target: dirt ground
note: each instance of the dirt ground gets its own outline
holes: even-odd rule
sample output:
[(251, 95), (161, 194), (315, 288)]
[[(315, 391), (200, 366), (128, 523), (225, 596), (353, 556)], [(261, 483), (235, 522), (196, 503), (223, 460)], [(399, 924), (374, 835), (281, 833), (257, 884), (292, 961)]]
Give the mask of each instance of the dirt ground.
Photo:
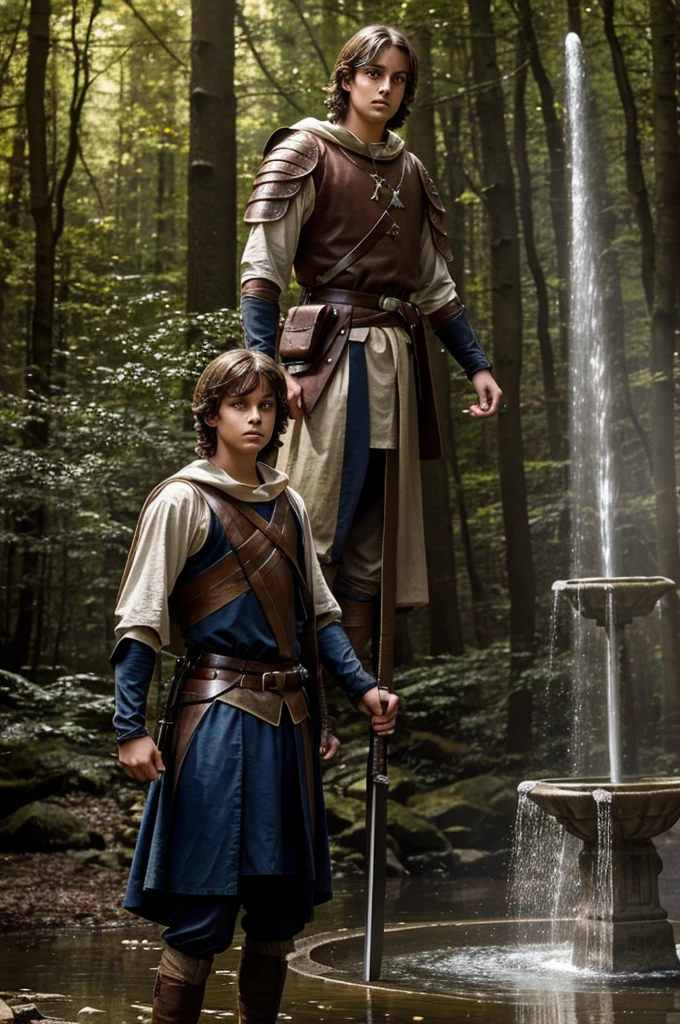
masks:
[[(125, 923), (131, 920), (129, 913), (121, 909), (128, 872), (128, 867), (114, 868), (79, 860), (77, 853), (24, 853), (0, 853), (0, 932), (67, 928), (91, 928)], [(109, 850), (125, 821), (124, 814), (116, 799), (75, 793), (70, 796), (50, 799), (82, 815), (93, 829), (101, 833)]]

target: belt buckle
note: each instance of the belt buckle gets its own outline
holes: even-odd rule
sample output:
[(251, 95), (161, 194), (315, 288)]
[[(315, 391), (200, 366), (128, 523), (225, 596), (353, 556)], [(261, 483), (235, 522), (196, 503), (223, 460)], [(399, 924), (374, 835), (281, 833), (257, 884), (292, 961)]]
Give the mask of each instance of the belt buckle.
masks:
[(274, 689), (281, 692), (285, 687), (287, 674), (285, 671), (277, 670), (263, 672), (262, 679), (262, 687), (263, 691), (267, 689)]
[(401, 304), (399, 299), (385, 295), (381, 295), (379, 299), (379, 303), (380, 308), (387, 312), (394, 312), (398, 310)]

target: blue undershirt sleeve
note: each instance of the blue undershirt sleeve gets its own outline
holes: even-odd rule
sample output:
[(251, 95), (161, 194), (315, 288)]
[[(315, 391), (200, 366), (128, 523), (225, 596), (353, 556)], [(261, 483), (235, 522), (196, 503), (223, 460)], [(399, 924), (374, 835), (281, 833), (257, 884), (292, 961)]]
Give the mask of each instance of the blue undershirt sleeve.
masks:
[(356, 705), (362, 695), (377, 685), (373, 677), (365, 671), (354, 651), (347, 636), (339, 622), (332, 622), (318, 631), (318, 646), (320, 659), (323, 666), (338, 683), (352, 704)]
[(474, 374), (483, 369), (490, 370), (492, 365), (487, 358), (475, 334), (465, 308), (452, 319), (440, 325), (434, 332), (449, 352), (460, 364), (470, 381)]
[(112, 657), (115, 671), (115, 710), (113, 721), (118, 743), (149, 735), (146, 725), (146, 704), (156, 662), (156, 655), (152, 647), (135, 639), (125, 639), (116, 646)]
[(242, 298), (241, 305), (241, 311), (246, 344), (246, 348), (261, 351), (275, 359), (279, 319), (279, 307), (277, 303), (271, 302), (257, 296), (247, 295)]

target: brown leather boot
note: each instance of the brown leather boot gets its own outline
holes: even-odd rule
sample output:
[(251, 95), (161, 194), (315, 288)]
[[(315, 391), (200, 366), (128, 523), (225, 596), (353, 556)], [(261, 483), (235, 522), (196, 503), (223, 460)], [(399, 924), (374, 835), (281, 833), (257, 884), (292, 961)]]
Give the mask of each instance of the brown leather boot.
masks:
[[(276, 1024), (287, 972), (287, 962), (284, 955), (293, 949), (293, 942), (269, 943), (256, 943), (246, 940), (242, 949), (238, 972), (238, 1000), (240, 1024)], [(266, 953), (258, 950), (267, 949)], [(279, 951), (275, 953), (277, 946)]]
[(359, 660), (363, 661), (366, 655), (366, 650), (368, 643), (372, 638), (374, 609), (374, 601), (353, 601), (341, 598), (339, 602), (342, 613), (342, 626)]
[(197, 1024), (201, 1011), (205, 992), (206, 982), (196, 985), (163, 975), (159, 972), (157, 976), (154, 992), (152, 1024)]
[(152, 1024), (197, 1024), (201, 1012), (205, 991), (207, 978), (210, 972), (211, 962), (188, 956), (166, 946), (162, 956), (154, 990)]

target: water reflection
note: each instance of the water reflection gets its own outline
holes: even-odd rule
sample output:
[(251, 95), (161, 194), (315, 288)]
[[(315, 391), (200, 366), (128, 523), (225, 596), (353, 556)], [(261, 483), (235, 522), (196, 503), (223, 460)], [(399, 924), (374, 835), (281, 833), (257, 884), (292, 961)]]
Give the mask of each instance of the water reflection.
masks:
[[(586, 991), (575, 990), (567, 943), (530, 950), (529, 960), (522, 961), (510, 924), (501, 922), (484, 937), (475, 919), (493, 917), (502, 905), (504, 883), (408, 879), (391, 883), (388, 902), (391, 920), (420, 921), (438, 914), (449, 924), (442, 925), (440, 938), (425, 951), (415, 942), (387, 963), (386, 986), (370, 989), (291, 973), (284, 997), (281, 1019), (301, 1024), (415, 1024), (459, 1024), (680, 1024), (680, 989), (658, 978), (652, 990), (641, 985), (619, 985), (613, 993), (592, 978)], [(126, 929), (93, 934), (35, 938), (0, 937), (0, 987), (62, 993), (69, 998), (42, 1003), (41, 1012), (72, 1020), (85, 1020), (77, 1012), (86, 1006), (104, 1011), (95, 1018), (102, 1024), (143, 1024), (148, 1021), (154, 973), (160, 953), (157, 930), (137, 924)], [(220, 957), (209, 983), (203, 1024), (213, 1020), (235, 1021), (235, 973), (239, 950), (232, 950)], [(362, 886), (339, 882), (337, 900), (321, 910), (313, 932), (360, 927), (362, 915)], [(427, 971), (440, 983), (446, 970), (445, 994), (422, 991)], [(453, 949), (446, 929), (460, 933)], [(335, 950), (332, 963), (342, 967), (341, 957)], [(359, 974), (349, 968), (344, 981)], [(509, 940), (503, 945), (501, 941), (504, 928)]]

